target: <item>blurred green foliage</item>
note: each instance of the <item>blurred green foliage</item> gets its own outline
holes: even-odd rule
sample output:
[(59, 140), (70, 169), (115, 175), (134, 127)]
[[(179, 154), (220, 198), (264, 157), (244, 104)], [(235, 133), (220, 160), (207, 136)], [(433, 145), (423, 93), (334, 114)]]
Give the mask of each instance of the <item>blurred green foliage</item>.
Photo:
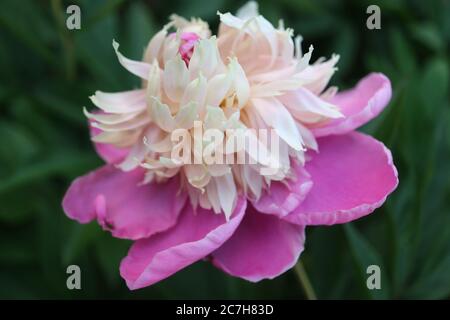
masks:
[[(206, 19), (214, 30), (218, 26), (217, 10), (233, 12), (245, 2), (228, 0), (150, 1), (76, 1), (82, 11), (82, 30), (69, 31), (65, 27), (65, 7), (71, 3), (58, 1), (2, 0), (0, 7), (0, 298), (304, 298), (294, 272), (289, 272), (274, 280), (253, 284), (227, 276), (205, 262), (200, 262), (156, 285), (136, 292), (129, 292), (119, 275), (118, 265), (131, 243), (113, 238), (95, 224), (81, 225), (66, 218), (60, 206), (62, 197), (71, 180), (102, 164), (90, 144), (82, 107), (89, 106), (88, 96), (96, 90), (111, 91), (128, 90), (139, 86), (139, 81), (121, 68), (116, 59), (111, 44), (113, 38), (120, 42), (122, 51), (131, 58), (139, 59), (146, 43), (173, 12), (189, 17), (195, 15)], [(392, 150), (401, 181), (398, 188), (383, 207), (367, 218), (342, 226), (308, 228), (306, 246), (302, 259), (319, 298), (448, 298), (450, 294), (450, 137), (449, 80), (450, 1), (363, 0), (342, 1), (328, 0), (260, 1), (260, 11), (273, 22), (281, 18), (305, 39), (304, 45), (315, 44), (314, 57), (329, 56), (334, 52), (341, 55), (338, 71), (332, 82), (343, 88), (349, 87), (371, 70), (383, 72), (392, 80), (394, 95), (389, 107), (381, 116), (362, 129), (381, 140)], [(366, 266), (373, 263), (382, 266), (382, 291), (369, 291), (366, 286)], [(77, 263), (82, 268), (82, 291), (66, 290), (66, 266)], [(381, 30), (368, 30), (366, 9), (372, 3), (381, 7)]]

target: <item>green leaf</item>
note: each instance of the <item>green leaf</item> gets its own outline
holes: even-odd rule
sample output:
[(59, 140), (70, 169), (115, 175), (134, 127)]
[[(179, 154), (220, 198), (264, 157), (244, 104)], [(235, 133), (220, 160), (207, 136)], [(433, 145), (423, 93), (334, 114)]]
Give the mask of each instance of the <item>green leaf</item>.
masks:
[(83, 12), (87, 13), (87, 17), (83, 17), (87, 20), (87, 22), (84, 27), (88, 29), (92, 26), (99, 22), (103, 19), (111, 16), (117, 14), (119, 7), (123, 4), (124, 0), (81, 0), (80, 3)]
[(413, 53), (414, 51), (407, 39), (403, 31), (397, 28), (394, 28), (389, 31), (390, 41), (390, 45), (392, 49), (392, 54), (397, 68), (405, 75), (409, 75), (414, 73), (417, 68), (416, 58)]
[(2, 10), (0, 10), (0, 25), (9, 32), (19, 41), (25, 45), (41, 58), (50, 64), (54, 63), (57, 61), (48, 46), (48, 42), (55, 39), (53, 38), (57, 35), (51, 31), (52, 26), (44, 15), (41, 9), (35, 1), (25, 0), (20, 2), (9, 0), (4, 0), (2, 3)]
[[(118, 16), (108, 16), (94, 24), (88, 27), (82, 32), (75, 34), (75, 43), (80, 63), (84, 66), (88, 73), (93, 75), (96, 80), (96, 85), (92, 90), (112, 91), (121, 90), (125, 90), (127, 82), (122, 81), (127, 78), (125, 76), (128, 72), (119, 63), (111, 43), (115, 38), (120, 44), (120, 39), (117, 39), (118, 33)], [(123, 51), (124, 56), (129, 55)], [(137, 57), (129, 57), (134, 59)]]
[(123, 47), (130, 56), (137, 57), (142, 57), (145, 49), (148, 43), (158, 30), (155, 24), (154, 19), (143, 3), (139, 1), (134, 1), (126, 12), (125, 23), (126, 21)]
[(421, 84), (421, 100), (425, 107), (426, 114), (434, 120), (437, 120), (437, 117), (440, 117), (440, 111), (443, 108), (445, 99), (448, 98), (449, 78), (449, 66), (447, 62), (439, 58), (437, 59), (432, 59), (426, 64), (424, 73)]
[(103, 231), (99, 227), (96, 222), (91, 223), (86, 225), (82, 225), (72, 220), (69, 230), (67, 233), (67, 237), (63, 244), (62, 261), (64, 265), (68, 265), (74, 263), (80, 255), (82, 253), (86, 252), (91, 244), (95, 242), (101, 235)]
[[(129, 9), (127, 10), (125, 18), (125, 31), (120, 39), (123, 39), (121, 50), (127, 53), (128, 56), (133, 57), (139, 60), (143, 57), (144, 51), (149, 42), (158, 30), (156, 26), (153, 18), (149, 13), (145, 5), (141, 1), (136, 1), (131, 4)], [(128, 74), (129, 82), (134, 84), (132, 85), (136, 87), (140, 86), (140, 79), (129, 73)]]
[(102, 270), (108, 284), (112, 288), (117, 288), (120, 284), (124, 284), (124, 280), (120, 277), (119, 270), (120, 262), (127, 254), (128, 249), (131, 245), (131, 241), (127, 241), (122, 239), (117, 239), (113, 238), (109, 233), (103, 232), (95, 244), (95, 252), (97, 260), (101, 269)]
[(30, 234), (30, 228), (23, 228), (19, 231), (15, 230), (14, 232), (4, 230), (0, 235), (0, 263), (2, 266), (13, 265), (17, 265), (19, 264), (24, 265), (33, 263), (33, 262), (36, 257), (35, 243), (32, 238), (32, 234)]
[(443, 299), (447, 298), (450, 294), (450, 255), (446, 255), (448, 256), (444, 256), (436, 267), (430, 270), (420, 278), (415, 280), (411, 287), (406, 291), (406, 297), (413, 299)]
[(432, 50), (437, 51), (441, 51), (444, 47), (444, 40), (441, 36), (439, 31), (434, 24), (414, 24), (411, 28), (412, 35), (419, 43), (427, 47)]
[(27, 129), (19, 124), (14, 124), (4, 121), (0, 121), (0, 135), (2, 138), (2, 142), (0, 145), (0, 162), (2, 165), (0, 169), (0, 175), (4, 177), (4, 171), (5, 167), (11, 170), (11, 168), (16, 168), (22, 162), (29, 159), (37, 154), (38, 148), (38, 142), (36, 138), (32, 136)]
[(218, 10), (227, 12), (225, 7), (224, 9), (224, 0), (209, 0), (206, 6), (204, 0), (192, 0), (188, 1), (179, 1), (175, 7), (172, 11), (175, 13), (181, 14), (187, 18), (194, 17), (200, 17), (203, 19), (209, 19), (215, 17)]
[(19, 170), (18, 173), (0, 181), (0, 195), (4, 192), (9, 191), (27, 184), (40, 181), (53, 175), (61, 174), (64, 175), (72, 176), (79, 172), (81, 172), (85, 169), (93, 166), (96, 162), (93, 156), (81, 156), (78, 154), (73, 154), (69, 151), (64, 150), (60, 150), (61, 153), (49, 156), (45, 159), (41, 161), (38, 161)]
[(338, 64), (339, 72), (337, 72), (338, 76), (341, 77), (347, 73), (350, 69), (354, 62), (356, 53), (356, 47), (357, 35), (354, 29), (348, 24), (342, 21), (341, 27), (335, 39), (333, 48), (333, 52), (340, 55), (340, 58)]
[(82, 110), (82, 106), (75, 105), (72, 100), (65, 99), (61, 97), (51, 93), (43, 91), (36, 92), (36, 98), (38, 102), (42, 105), (42, 108), (52, 114), (55, 114), (61, 117), (63, 121), (73, 123), (80, 126), (87, 126), (87, 120), (84, 116)]
[[(359, 285), (371, 299), (385, 299), (389, 297), (389, 279), (385, 268), (384, 268), (382, 259), (376, 250), (362, 234), (354, 227), (350, 224), (346, 224), (344, 228), (351, 251), (353, 257), (355, 262)], [(371, 265), (375, 265), (380, 267), (381, 273), (381, 289), (375, 289), (371, 290), (367, 287), (366, 283), (369, 276), (367, 273), (367, 268)]]

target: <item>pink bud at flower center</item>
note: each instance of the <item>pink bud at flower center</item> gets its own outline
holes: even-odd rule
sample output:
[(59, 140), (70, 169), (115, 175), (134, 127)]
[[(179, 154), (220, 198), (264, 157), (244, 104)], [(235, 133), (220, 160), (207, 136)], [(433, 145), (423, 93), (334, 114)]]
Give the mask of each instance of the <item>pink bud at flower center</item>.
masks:
[(196, 43), (200, 38), (196, 33), (190, 32), (183, 32), (181, 35), (181, 41), (178, 52), (179, 52), (182, 58), (185, 62), (187, 66), (188, 66), (194, 50), (194, 47)]

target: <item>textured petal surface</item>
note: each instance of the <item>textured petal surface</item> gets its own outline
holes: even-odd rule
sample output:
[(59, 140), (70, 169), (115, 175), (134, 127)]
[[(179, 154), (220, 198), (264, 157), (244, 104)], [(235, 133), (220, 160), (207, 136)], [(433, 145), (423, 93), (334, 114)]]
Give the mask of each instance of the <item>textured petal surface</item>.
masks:
[(339, 93), (332, 99), (331, 103), (336, 104), (345, 117), (341, 119), (336, 119), (331, 121), (322, 127), (314, 128), (312, 131), (316, 137), (320, 137), (335, 134), (343, 134), (351, 131), (363, 125), (378, 115), (387, 105), (390, 100), (392, 92), (390, 80), (381, 73), (371, 73), (364, 78), (357, 84), (355, 88)]
[(358, 132), (353, 132), (346, 135), (331, 136), (318, 139), (319, 147), (319, 154), (311, 153), (312, 159), (307, 163), (305, 168), (311, 176), (313, 186), (304, 201), (294, 211), (283, 219), (301, 225), (329, 225), (348, 222), (370, 213), (383, 204), (387, 197), (396, 187), (398, 183), (397, 171), (394, 165), (390, 151), (380, 142), (369, 136)]
[[(127, 155), (130, 149), (126, 148), (117, 148), (111, 144), (101, 143), (94, 142), (94, 147), (98, 155), (107, 163), (117, 163), (123, 160)], [(93, 137), (101, 133), (101, 130), (90, 125), (89, 124), (90, 129), (90, 133), (91, 137)]]
[(144, 172), (141, 168), (128, 172), (124, 172), (110, 165), (105, 166), (84, 176), (77, 178), (70, 186), (63, 200), (63, 209), (69, 217), (83, 223), (87, 223), (95, 219), (106, 229), (110, 230), (113, 236), (120, 238), (133, 239), (140, 239), (165, 230), (174, 225), (186, 199), (186, 195), (178, 193), (179, 185), (178, 179), (174, 178), (164, 183), (139, 185), (143, 179)]
[(276, 182), (271, 182), (270, 188), (264, 191), (258, 201), (253, 201), (253, 205), (259, 212), (264, 213), (273, 214), (279, 217), (285, 216), (298, 207), (300, 203), (304, 200), (312, 186), (312, 182), (309, 175), (303, 167), (299, 165), (295, 165), (293, 169), (296, 173), (297, 178), (294, 180), (288, 181), (284, 183), (275, 181)]
[(240, 199), (230, 220), (227, 222), (223, 214), (216, 214), (212, 211), (198, 208), (195, 213), (190, 205), (187, 205), (182, 213), (176, 226), (167, 231), (136, 242), (131, 248), (127, 256), (122, 260), (120, 268), (121, 275), (126, 281), (129, 288), (133, 290), (148, 286), (168, 277), (185, 267), (203, 258), (215, 250), (230, 238), (240, 223), (247, 207), (245, 199)]
[(256, 211), (253, 207), (249, 207), (241, 224), (232, 237), (220, 248), (212, 254), (212, 261), (215, 266), (232, 275), (254, 282), (264, 279), (271, 279), (283, 273), (295, 265), (304, 247), (304, 243), (305, 235), (303, 226), (291, 224), (272, 215), (262, 214)]

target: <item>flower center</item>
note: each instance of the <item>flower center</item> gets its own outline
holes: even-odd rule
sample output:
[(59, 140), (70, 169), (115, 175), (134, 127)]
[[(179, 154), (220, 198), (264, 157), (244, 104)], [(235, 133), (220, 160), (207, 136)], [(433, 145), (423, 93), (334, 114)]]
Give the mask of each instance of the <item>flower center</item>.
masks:
[(181, 35), (181, 41), (180, 45), (179, 50), (178, 50), (182, 58), (188, 67), (188, 65), (193, 53), (194, 47), (196, 43), (200, 38), (196, 33), (192, 32), (183, 32)]

